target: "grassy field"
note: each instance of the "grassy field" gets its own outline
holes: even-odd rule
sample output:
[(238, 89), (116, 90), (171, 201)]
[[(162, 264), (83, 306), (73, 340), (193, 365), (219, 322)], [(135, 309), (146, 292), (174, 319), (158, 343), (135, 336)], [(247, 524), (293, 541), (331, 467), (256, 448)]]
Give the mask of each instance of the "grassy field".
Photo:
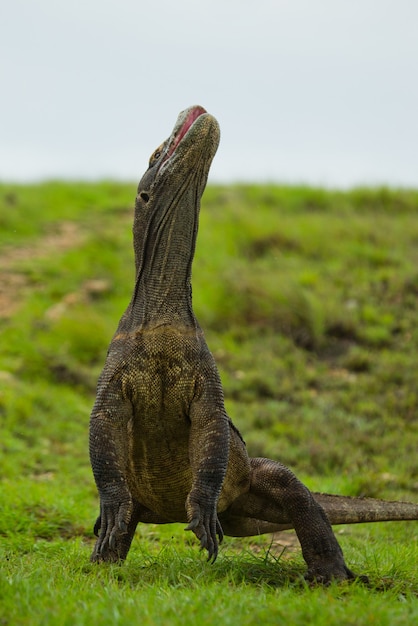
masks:
[[(113, 331), (129, 299), (133, 282), (131, 227), (135, 184), (94, 184), (0, 185), (0, 625), (181, 624), (281, 624), (408, 625), (418, 621), (418, 529), (416, 521), (335, 528), (351, 569), (370, 577), (370, 587), (359, 583), (310, 589), (303, 581), (304, 563), (292, 532), (246, 540), (226, 539), (214, 566), (207, 564), (192, 536), (179, 526), (140, 526), (124, 566), (99, 566), (88, 563), (93, 544), (92, 527), (98, 511), (98, 500), (88, 460), (86, 432), (96, 384)], [(194, 307), (222, 373), (228, 411), (244, 435), (251, 455), (267, 455), (288, 464), (309, 487), (318, 491), (416, 501), (418, 497), (418, 192), (381, 189), (335, 192), (318, 189), (252, 186), (209, 187), (204, 195), (193, 278)]]

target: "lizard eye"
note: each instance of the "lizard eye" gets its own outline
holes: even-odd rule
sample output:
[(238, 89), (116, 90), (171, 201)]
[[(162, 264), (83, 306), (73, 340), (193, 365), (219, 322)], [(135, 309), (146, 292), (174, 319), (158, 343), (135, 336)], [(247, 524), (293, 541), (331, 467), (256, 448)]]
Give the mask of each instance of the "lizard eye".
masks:
[(160, 157), (162, 153), (162, 146), (159, 146), (155, 151), (150, 158), (149, 163), (149, 167), (152, 167)]

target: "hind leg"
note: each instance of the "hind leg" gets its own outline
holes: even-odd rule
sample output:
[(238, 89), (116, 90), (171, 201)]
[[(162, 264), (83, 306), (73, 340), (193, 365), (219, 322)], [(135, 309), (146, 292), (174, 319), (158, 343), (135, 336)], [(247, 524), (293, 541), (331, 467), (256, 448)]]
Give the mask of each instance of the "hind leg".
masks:
[(243, 518), (243, 525), (249, 534), (256, 534), (286, 527), (293, 527), (300, 542), (303, 556), (308, 566), (307, 579), (327, 583), (333, 579), (342, 580), (355, 577), (345, 564), (342, 552), (323, 509), (314, 499), (311, 493), (288, 468), (281, 464), (268, 459), (251, 458), (251, 481), (249, 491), (238, 498), (232, 504), (220, 517), (226, 535), (243, 535), (239, 530), (239, 519)]

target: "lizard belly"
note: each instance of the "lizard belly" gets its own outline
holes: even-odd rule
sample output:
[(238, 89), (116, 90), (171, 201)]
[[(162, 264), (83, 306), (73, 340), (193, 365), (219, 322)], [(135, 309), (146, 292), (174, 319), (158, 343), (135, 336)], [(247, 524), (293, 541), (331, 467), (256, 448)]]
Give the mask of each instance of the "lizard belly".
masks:
[(140, 441), (135, 445), (131, 461), (132, 465), (131, 477), (133, 483), (131, 487), (133, 495), (150, 510), (169, 521), (177, 521), (182, 522), (186, 521), (185, 501), (191, 487), (192, 475), (188, 457), (188, 447), (185, 441), (181, 446), (177, 440), (175, 448), (171, 448), (167, 441), (151, 441), (142, 436)]
[(134, 402), (134, 415), (130, 428), (132, 435), (128, 434), (128, 438), (131, 442), (130, 467), (129, 473), (132, 493), (136, 499), (150, 510), (169, 521), (186, 522), (185, 502), (192, 483), (192, 475), (189, 457), (189, 442), (190, 424), (188, 413), (192, 392), (184, 382), (184, 377), (180, 385), (175, 378), (153, 376), (152, 372), (147, 376), (143, 377)]

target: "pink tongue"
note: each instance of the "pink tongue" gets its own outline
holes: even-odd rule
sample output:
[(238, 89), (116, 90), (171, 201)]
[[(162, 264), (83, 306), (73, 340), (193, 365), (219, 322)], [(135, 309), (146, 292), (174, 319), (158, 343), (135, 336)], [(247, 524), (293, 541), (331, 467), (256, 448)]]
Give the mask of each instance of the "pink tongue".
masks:
[(167, 156), (168, 158), (174, 152), (176, 148), (188, 131), (198, 117), (207, 112), (202, 106), (197, 106), (191, 110), (186, 119), (183, 126), (180, 130), (171, 147)]

